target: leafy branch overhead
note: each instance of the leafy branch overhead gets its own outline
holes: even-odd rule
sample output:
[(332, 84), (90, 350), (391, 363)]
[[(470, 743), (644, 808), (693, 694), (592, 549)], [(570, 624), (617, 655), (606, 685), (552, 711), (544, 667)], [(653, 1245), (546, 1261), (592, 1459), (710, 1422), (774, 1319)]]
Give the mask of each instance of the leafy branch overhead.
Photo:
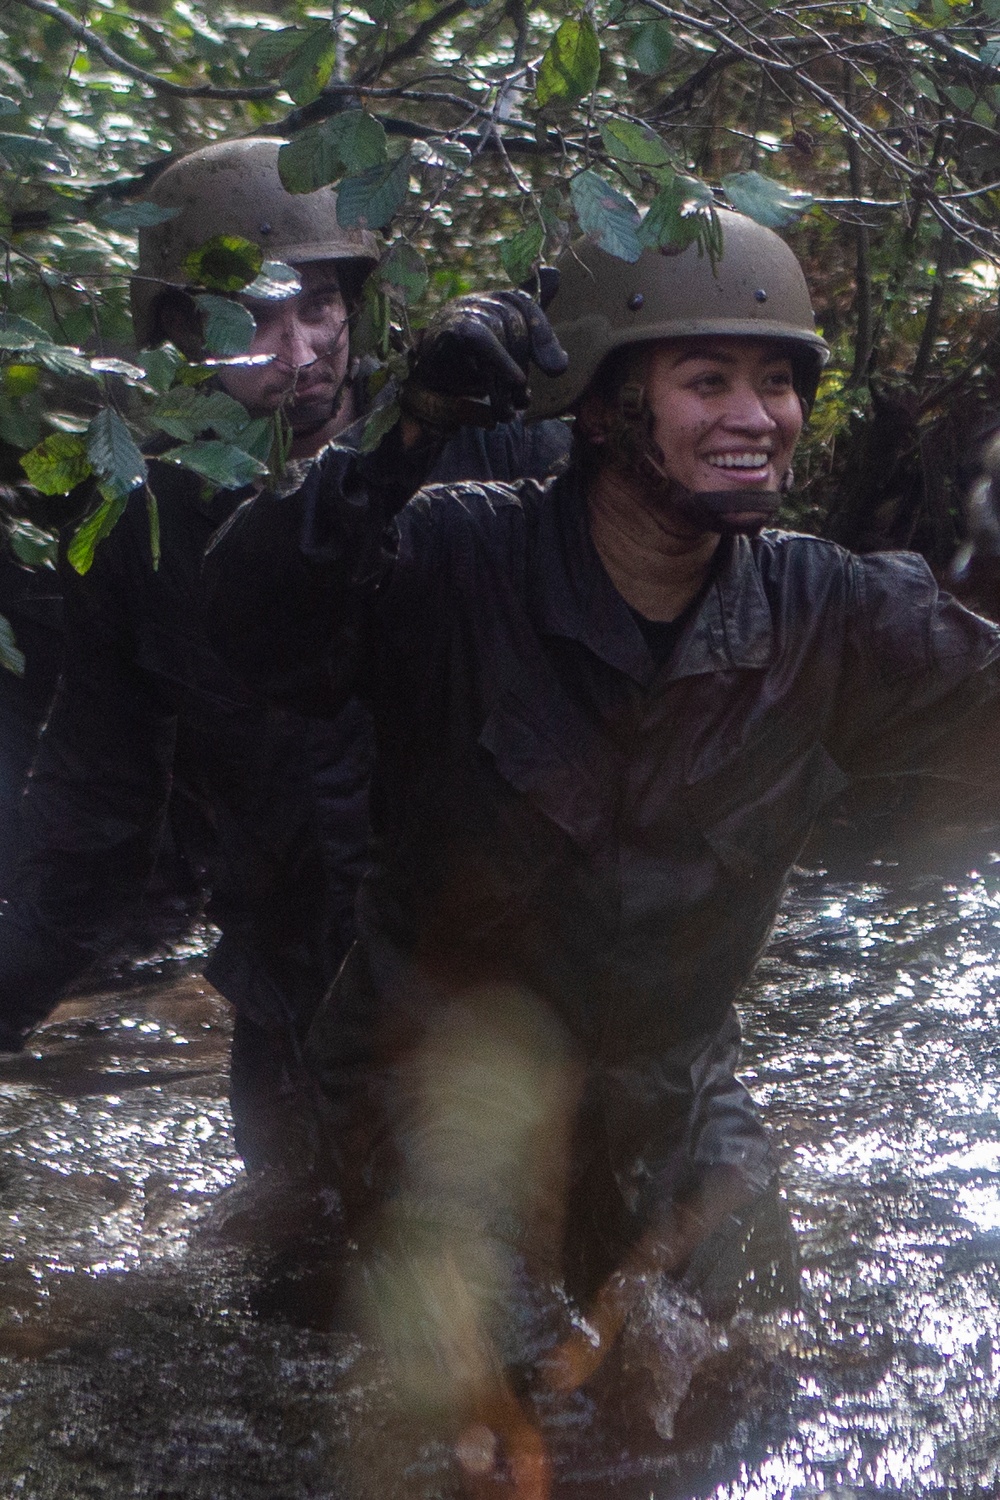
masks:
[(112, 0), (82, 9), (44, 0), (10, 0), (0, 15), (0, 164), (7, 170), (0, 228), (8, 272), (0, 321), (0, 448), (6, 479), (32, 486), (34, 512), (64, 526), (80, 495), (90, 495), (74, 560), (83, 565), (130, 495), (156, 515), (141, 452), (151, 439), (208, 485), (255, 483), (282, 444), (268, 426), (221, 405), (211, 379), (219, 361), (246, 359), (255, 323), (237, 298), (293, 295), (296, 274), (246, 242), (208, 242), (189, 264), (210, 359), (195, 366), (174, 349), (135, 352), (126, 293), (138, 231), (170, 213), (142, 200), (150, 181), (173, 156), (220, 137), (265, 132), (281, 138), (280, 175), (291, 193), (337, 192), (340, 223), (380, 230), (386, 249), (354, 323), (356, 348), (385, 358), (397, 344), (391, 322), (410, 335), (440, 298), (483, 284), (521, 284), (581, 232), (628, 261), (649, 249), (718, 251), (718, 212), (728, 204), (791, 236), (809, 268), (822, 326), (834, 348), (826, 419), (814, 420), (810, 474), (818, 485), (842, 458), (878, 382), (913, 379), (916, 407), (933, 418), (940, 393), (989, 389), (996, 332), (996, 257), (1000, 244), (1000, 0), (921, 0), (909, 10), (892, 1), (735, 7), (699, 0), (683, 7), (658, 0), (540, 0), (358, 0), (323, 13), (296, 0), (272, 0), (258, 11), (223, 0), (164, 6), (151, 0)]

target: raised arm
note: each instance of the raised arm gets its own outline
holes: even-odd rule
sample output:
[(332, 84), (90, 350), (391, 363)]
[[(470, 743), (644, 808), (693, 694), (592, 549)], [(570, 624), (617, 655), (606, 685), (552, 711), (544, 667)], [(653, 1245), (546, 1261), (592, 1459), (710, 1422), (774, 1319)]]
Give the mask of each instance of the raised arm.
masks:
[(462, 297), (446, 305), (424, 330), (400, 395), (401, 417), (371, 454), (360, 452), (365, 418), (320, 457), (297, 492), (283, 496), (265, 492), (242, 506), (213, 539), (205, 559), (204, 578), (209, 635), (232, 668), (266, 692), (310, 712), (329, 712), (350, 690), (357, 668), (356, 640), (364, 633), (364, 610), (393, 559), (392, 518), (426, 481), (544, 478), (568, 451), (568, 432), (560, 422), (527, 427), (517, 413), (527, 402), (527, 373), (531, 362), (550, 375), (564, 368), (566, 358), (540, 308), (521, 292)]

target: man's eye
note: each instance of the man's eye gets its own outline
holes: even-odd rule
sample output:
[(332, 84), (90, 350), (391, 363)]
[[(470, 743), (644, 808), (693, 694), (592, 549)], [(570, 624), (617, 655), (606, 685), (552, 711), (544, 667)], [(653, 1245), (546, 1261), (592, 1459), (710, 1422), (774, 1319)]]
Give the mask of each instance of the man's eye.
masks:
[(325, 293), (318, 293), (308, 299), (305, 303), (302, 310), (304, 316), (309, 317), (323, 316), (332, 310), (340, 310), (343, 305), (339, 292), (332, 290)]

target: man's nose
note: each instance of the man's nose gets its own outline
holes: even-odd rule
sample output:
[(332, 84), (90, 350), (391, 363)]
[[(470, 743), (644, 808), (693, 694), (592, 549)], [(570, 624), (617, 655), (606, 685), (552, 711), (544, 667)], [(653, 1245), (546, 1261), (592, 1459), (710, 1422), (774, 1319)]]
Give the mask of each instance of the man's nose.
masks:
[(289, 316), (283, 321), (277, 341), (275, 358), (277, 363), (293, 370), (301, 370), (315, 363), (319, 356), (306, 328), (293, 316)]

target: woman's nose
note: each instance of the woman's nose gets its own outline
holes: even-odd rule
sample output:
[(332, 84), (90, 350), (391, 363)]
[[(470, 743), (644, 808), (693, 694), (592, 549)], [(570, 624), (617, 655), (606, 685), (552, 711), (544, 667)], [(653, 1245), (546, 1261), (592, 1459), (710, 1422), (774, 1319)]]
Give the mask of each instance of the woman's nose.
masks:
[(732, 424), (753, 431), (771, 431), (778, 425), (770, 411), (765, 397), (750, 383), (739, 385), (733, 389), (728, 415)]

